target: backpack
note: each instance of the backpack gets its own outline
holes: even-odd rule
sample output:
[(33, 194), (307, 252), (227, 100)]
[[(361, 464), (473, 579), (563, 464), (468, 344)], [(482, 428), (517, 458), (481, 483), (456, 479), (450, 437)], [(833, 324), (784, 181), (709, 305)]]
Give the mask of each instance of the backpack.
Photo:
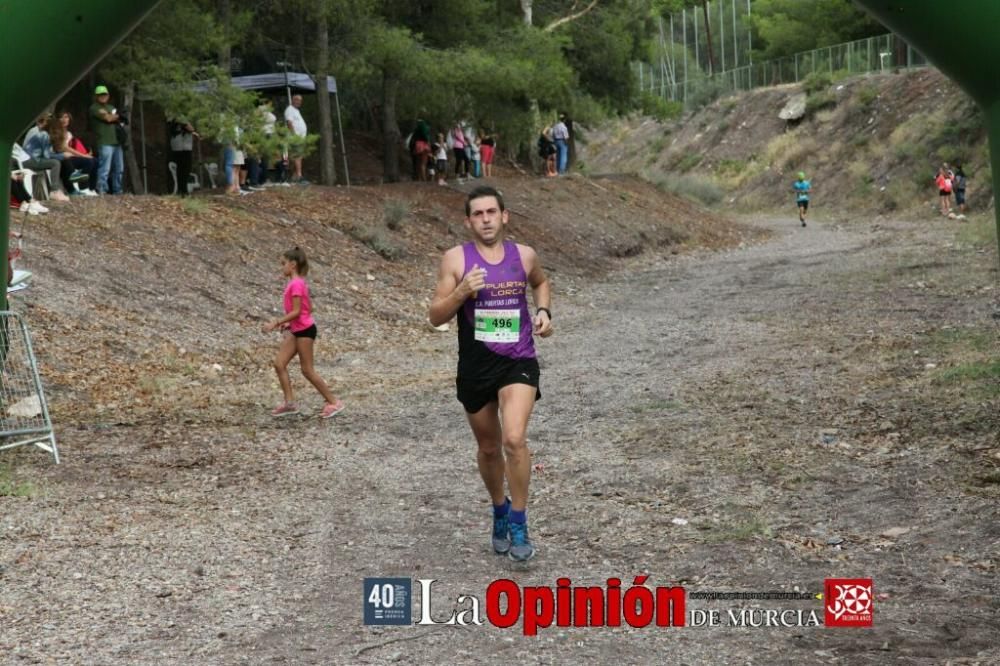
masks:
[(951, 193), (953, 188), (952, 180), (946, 177), (943, 182), (944, 184), (943, 190), (948, 193)]

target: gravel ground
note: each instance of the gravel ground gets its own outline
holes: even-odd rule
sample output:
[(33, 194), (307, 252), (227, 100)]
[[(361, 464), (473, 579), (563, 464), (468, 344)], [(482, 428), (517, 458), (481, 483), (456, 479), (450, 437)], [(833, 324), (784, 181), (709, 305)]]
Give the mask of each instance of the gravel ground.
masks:
[[(774, 235), (771, 241), (736, 249), (662, 258), (644, 255), (603, 280), (554, 294), (556, 335), (540, 344), (543, 395), (529, 430), (534, 466), (530, 518), (539, 554), (529, 565), (515, 565), (488, 550), (488, 504), (475, 469), (473, 443), (453, 393), (454, 334), (419, 334), (319, 359), (318, 368), (344, 390), (350, 408), (330, 423), (306, 417), (272, 421), (261, 408), (157, 422), (78, 422), (60, 432), (67, 463), (54, 469), (35, 451), (9, 455), (38, 485), (31, 497), (0, 497), (0, 659), (5, 663), (151, 664), (560, 663), (995, 663), (1000, 660), (997, 567), (1000, 557), (996, 471), (998, 462), (996, 377), (946, 384), (929, 366), (960, 367), (970, 353), (996, 356), (996, 254), (971, 250), (938, 223), (816, 223), (802, 230), (793, 219), (747, 220)], [(825, 577), (872, 577), (877, 595), (874, 628), (549, 628), (524, 638), (519, 627), (367, 627), (362, 624), (362, 579), (370, 575), (436, 579), (434, 616), (445, 618), (459, 594), (483, 595), (491, 580), (508, 577), (523, 585), (553, 585), (560, 576), (588, 586), (645, 573), (652, 585), (683, 585), (690, 591), (821, 590)], [(250, 371), (232, 382), (248, 404), (265, 404), (275, 388)], [(688, 608), (736, 608), (742, 605), (822, 611), (820, 601), (690, 602)]]

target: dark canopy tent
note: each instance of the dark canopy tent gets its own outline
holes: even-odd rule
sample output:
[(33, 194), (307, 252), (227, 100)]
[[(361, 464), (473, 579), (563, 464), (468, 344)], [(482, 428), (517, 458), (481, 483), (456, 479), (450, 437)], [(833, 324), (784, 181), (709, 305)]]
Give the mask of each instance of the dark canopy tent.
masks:
[[(293, 92), (316, 92), (316, 86), (312, 77), (307, 74), (298, 72), (276, 72), (236, 77), (231, 78), (232, 85), (244, 90), (285, 90), (289, 105)], [(326, 92), (334, 96), (337, 119), (337, 125), (343, 165), (345, 182), (350, 183), (336, 82), (334, 76), (327, 76)], [(140, 102), (140, 133), (142, 141), (142, 165), (144, 193), (148, 192), (147, 177), (146, 142), (144, 121), (143, 102), (151, 98), (140, 90), (137, 95)], [(195, 90), (208, 91), (210, 85), (207, 81), (193, 85)]]

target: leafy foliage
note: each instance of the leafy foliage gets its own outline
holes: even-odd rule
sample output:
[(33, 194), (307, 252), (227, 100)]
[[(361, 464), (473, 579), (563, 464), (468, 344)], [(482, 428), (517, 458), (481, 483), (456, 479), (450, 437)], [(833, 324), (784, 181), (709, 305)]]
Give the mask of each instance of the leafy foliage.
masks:
[(641, 107), (643, 114), (651, 116), (661, 122), (678, 118), (682, 114), (684, 107), (682, 102), (672, 101), (667, 100), (657, 95), (649, 93), (643, 93), (641, 100)]
[(754, 41), (761, 58), (775, 58), (834, 44), (863, 38), (884, 33), (883, 27), (849, 0), (755, 0), (750, 20), (754, 31)]

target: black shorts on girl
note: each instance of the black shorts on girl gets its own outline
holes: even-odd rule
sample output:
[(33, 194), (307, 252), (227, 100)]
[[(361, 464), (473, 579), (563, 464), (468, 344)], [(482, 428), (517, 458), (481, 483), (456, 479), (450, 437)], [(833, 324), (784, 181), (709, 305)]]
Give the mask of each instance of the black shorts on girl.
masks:
[(316, 339), (318, 331), (315, 323), (309, 327), (300, 331), (296, 332), (292, 332), (295, 338), (305, 338)]

